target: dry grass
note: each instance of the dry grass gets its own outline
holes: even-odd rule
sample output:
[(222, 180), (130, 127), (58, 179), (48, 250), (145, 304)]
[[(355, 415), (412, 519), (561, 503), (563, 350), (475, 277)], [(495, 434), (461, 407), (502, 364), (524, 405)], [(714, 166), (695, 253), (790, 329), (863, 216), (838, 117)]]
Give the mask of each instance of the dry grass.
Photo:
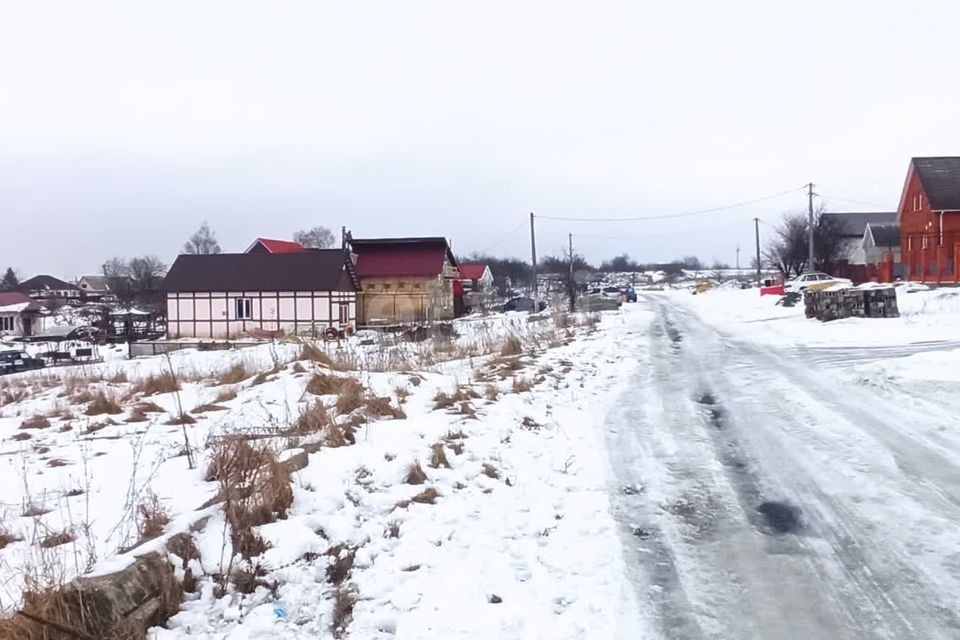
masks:
[(73, 542), (76, 538), (75, 534), (68, 530), (64, 530), (56, 533), (50, 533), (39, 540), (38, 545), (42, 548), (47, 549), (52, 548)]
[(482, 468), (482, 473), (488, 477), (492, 479), (499, 479), (500, 475), (496, 467), (489, 463), (483, 463)]
[(349, 376), (338, 376), (319, 373), (313, 376), (307, 385), (306, 391), (315, 395), (338, 395), (355, 388), (362, 392), (362, 387), (358, 381), (354, 378)]
[(181, 386), (178, 380), (173, 374), (168, 372), (157, 375), (152, 375), (142, 379), (133, 385), (130, 390), (131, 394), (140, 394), (147, 396), (168, 393), (172, 393), (180, 390)]
[(343, 637), (352, 620), (352, 615), (357, 599), (357, 595), (355, 589), (349, 586), (341, 585), (336, 588), (334, 596), (331, 629), (333, 636), (338, 639)]
[(338, 586), (348, 579), (352, 570), (357, 549), (343, 544), (339, 544), (331, 547), (326, 554), (330, 559), (326, 571), (326, 577), (331, 584)]
[(402, 408), (393, 406), (389, 397), (381, 397), (367, 396), (363, 402), (364, 411), (368, 416), (380, 418), (403, 419), (406, 415)]
[(495, 402), (499, 397), (500, 392), (498, 388), (494, 385), (486, 385), (484, 392), (484, 396), (487, 400), (491, 402)]
[(233, 400), (237, 398), (237, 392), (233, 389), (225, 389), (220, 391), (214, 399), (213, 403), (219, 403), (228, 402)]
[(125, 372), (121, 370), (115, 373), (108, 381), (114, 384), (125, 384), (129, 382), (129, 378)]
[(289, 435), (305, 435), (321, 431), (327, 427), (331, 422), (331, 418), (325, 405), (320, 401), (316, 401), (305, 406), (301, 412), (296, 424), (292, 430), (290, 430)]
[(480, 397), (471, 387), (463, 385), (458, 385), (452, 392), (448, 393), (440, 391), (434, 397), (434, 409), (450, 409), (461, 403)]
[(29, 397), (30, 393), (29, 388), (25, 386), (15, 386), (11, 384), (11, 385), (3, 387), (0, 391), (0, 407), (19, 402)]
[(410, 502), (422, 504), (434, 504), (439, 495), (438, 491), (432, 487), (429, 487), (411, 498)]
[(136, 524), (140, 542), (159, 537), (170, 520), (170, 514), (160, 501), (157, 495), (151, 492), (146, 495), (137, 508)]
[(0, 550), (13, 543), (18, 542), (23, 540), (22, 536), (13, 533), (1, 525), (0, 526)]
[(363, 388), (355, 379), (353, 384), (344, 385), (339, 394), (335, 405), (338, 412), (343, 415), (349, 414), (363, 406), (365, 401)]
[(21, 432), (14, 435), (9, 439), (16, 441), (23, 441), (28, 440), (32, 438), (31, 434), (25, 432)]
[(408, 467), (407, 473), (404, 478), (404, 483), (412, 485), (419, 485), (424, 483), (428, 479), (426, 474), (419, 463), (418, 461)]
[(24, 420), (19, 427), (21, 429), (45, 429), (50, 427), (51, 423), (45, 416), (35, 415), (30, 418)]
[(521, 340), (516, 336), (509, 336), (504, 342), (500, 351), (501, 356), (505, 357), (516, 356), (523, 353), (523, 346)]
[(259, 563), (255, 563), (235, 568), (231, 574), (230, 579), (236, 591), (242, 594), (252, 594), (258, 586), (269, 587), (269, 583), (264, 579), (267, 574), (266, 569)]
[(533, 383), (527, 379), (519, 376), (515, 376), (512, 381), (511, 389), (513, 393), (521, 393), (531, 391), (533, 387)]
[(114, 415), (122, 413), (122, 409), (115, 398), (108, 396), (101, 390), (94, 394), (87, 407), (85, 414), (88, 416), (105, 415), (104, 414)]
[(175, 426), (191, 424), (195, 424), (197, 420), (187, 413), (183, 413), (178, 416), (174, 416), (165, 423), (168, 425)]
[(300, 361), (295, 362), (291, 368), (292, 372), (298, 374), (306, 373), (307, 370)]
[(27, 502), (21, 511), (21, 515), (24, 517), (38, 517), (51, 512), (52, 510), (41, 505), (31, 502)]
[(219, 373), (214, 379), (215, 384), (220, 385), (230, 385), (237, 384), (252, 376), (242, 361), (234, 364), (228, 369)]
[(409, 388), (402, 386), (397, 386), (394, 390), (394, 394), (397, 399), (399, 405), (403, 405), (406, 401), (410, 394)]
[(210, 403), (206, 403), (208, 404), (203, 404), (193, 409), (191, 413), (202, 413), (222, 411), (227, 411), (230, 409), (224, 406)]
[(266, 445), (253, 445), (244, 438), (224, 438), (216, 444), (206, 477), (218, 481), (221, 496), (224, 500), (224, 511), (231, 528), (231, 541), (235, 552), (248, 559), (266, 551), (267, 544), (253, 532), (253, 528), (285, 517), (293, 501), (290, 471), (278, 459), (275, 452)]
[(442, 468), (452, 468), (446, 456), (444, 444), (441, 441), (431, 446), (431, 458), (429, 464), (429, 466), (435, 469)]

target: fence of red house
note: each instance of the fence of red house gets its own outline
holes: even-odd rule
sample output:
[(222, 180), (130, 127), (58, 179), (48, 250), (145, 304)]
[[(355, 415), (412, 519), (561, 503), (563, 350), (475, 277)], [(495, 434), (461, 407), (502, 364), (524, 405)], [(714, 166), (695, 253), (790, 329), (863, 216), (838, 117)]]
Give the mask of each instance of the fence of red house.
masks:
[(960, 234), (954, 233), (943, 234), (935, 233), (933, 234), (909, 234), (902, 239), (902, 263), (905, 267), (907, 279), (924, 282), (947, 283), (959, 283), (957, 266), (960, 262)]

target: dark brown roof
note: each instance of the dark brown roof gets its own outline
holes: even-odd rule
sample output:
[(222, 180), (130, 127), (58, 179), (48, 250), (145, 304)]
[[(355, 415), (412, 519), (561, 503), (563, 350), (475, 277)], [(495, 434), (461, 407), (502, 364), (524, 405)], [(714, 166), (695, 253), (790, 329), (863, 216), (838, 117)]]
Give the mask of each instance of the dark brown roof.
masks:
[(868, 224), (884, 224), (896, 222), (897, 212), (824, 212), (821, 217), (826, 221), (833, 221), (840, 236), (862, 238)]
[(257, 253), (194, 255), (180, 255), (171, 267), (164, 281), (163, 290), (173, 292), (230, 291), (351, 291), (359, 289), (353, 267), (348, 253), (340, 248), (287, 254)]
[(930, 204), (930, 208), (935, 211), (960, 211), (960, 157), (924, 157), (912, 159), (912, 164), (919, 178)]
[(49, 275), (38, 275), (20, 283), (18, 287), (20, 290), (26, 292), (40, 290), (76, 290), (77, 286)]

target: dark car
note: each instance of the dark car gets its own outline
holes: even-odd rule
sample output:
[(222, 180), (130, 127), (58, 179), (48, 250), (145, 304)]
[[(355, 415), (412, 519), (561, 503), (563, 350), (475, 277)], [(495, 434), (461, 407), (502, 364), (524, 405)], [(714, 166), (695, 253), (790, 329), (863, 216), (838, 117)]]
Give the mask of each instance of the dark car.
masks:
[(33, 358), (22, 352), (18, 351), (5, 351), (0, 353), (0, 375), (8, 374), (23, 371), (43, 368), (44, 364), (43, 360), (37, 358)]
[(504, 306), (504, 311), (507, 312), (514, 311), (534, 313), (542, 311), (546, 308), (546, 303), (542, 301), (538, 302), (531, 298), (527, 297), (516, 297), (509, 300)]
[(624, 294), (625, 298), (628, 303), (632, 303), (637, 302), (637, 293), (632, 289), (625, 289)]

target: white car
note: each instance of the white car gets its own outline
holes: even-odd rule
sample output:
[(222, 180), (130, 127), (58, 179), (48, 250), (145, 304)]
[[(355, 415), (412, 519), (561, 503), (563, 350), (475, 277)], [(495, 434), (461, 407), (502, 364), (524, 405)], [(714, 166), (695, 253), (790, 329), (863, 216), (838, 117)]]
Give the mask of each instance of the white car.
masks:
[(853, 284), (851, 280), (842, 278), (837, 278), (828, 274), (820, 272), (813, 272), (803, 274), (785, 284), (784, 290), (789, 293), (799, 293), (805, 290), (809, 286), (817, 284), (823, 284), (849, 286)]

